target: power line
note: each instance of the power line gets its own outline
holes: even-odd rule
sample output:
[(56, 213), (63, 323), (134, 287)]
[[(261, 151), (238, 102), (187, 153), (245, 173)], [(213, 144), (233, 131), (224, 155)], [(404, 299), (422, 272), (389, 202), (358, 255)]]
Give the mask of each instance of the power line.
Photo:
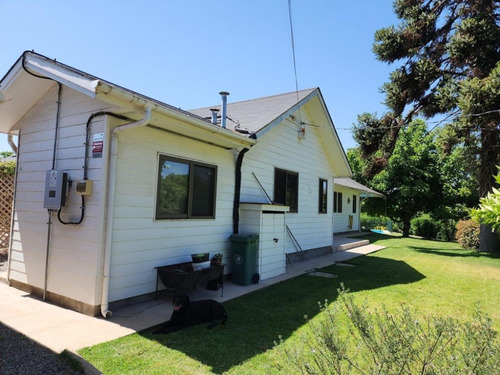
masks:
[[(477, 113), (466, 115), (458, 116), (462, 118), (478, 117), (489, 114), (496, 113), (500, 113), (500, 109), (496, 110), (492, 110), (479, 113)], [(428, 125), (433, 124), (437, 124), (437, 125), (433, 127), (430, 131), (434, 130), (435, 128), (456, 114), (456, 112), (449, 115), (443, 119), (434, 121), (426, 121), (424, 122)], [(386, 130), (406, 127), (408, 125), (395, 125), (397, 126), (383, 127), (378, 127), (375, 129)], [(342, 128), (336, 127), (337, 130), (352, 130), (352, 127), (348, 128)], [(457, 117), (456, 117), (452, 120), (456, 120), (459, 118)], [(307, 124), (310, 125), (314, 125), (312, 124)]]

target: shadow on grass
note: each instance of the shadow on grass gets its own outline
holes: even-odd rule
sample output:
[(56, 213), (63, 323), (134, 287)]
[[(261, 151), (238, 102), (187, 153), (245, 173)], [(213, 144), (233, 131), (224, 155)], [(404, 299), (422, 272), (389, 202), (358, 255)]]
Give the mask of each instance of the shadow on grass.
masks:
[(427, 254), (431, 254), (435, 255), (451, 257), (472, 258), (481, 258), (500, 259), (500, 254), (496, 253), (480, 252), (473, 250), (459, 250), (455, 251), (449, 250), (443, 250), (431, 249), (423, 247), (418, 247), (412, 246), (408, 248), (410, 249), (419, 252)]
[(350, 261), (357, 267), (343, 267), (334, 265), (326, 267), (321, 271), (337, 274), (336, 278), (326, 278), (303, 275), (224, 303), (229, 319), (225, 326), (218, 326), (210, 331), (201, 325), (166, 335), (152, 335), (152, 329), (141, 332), (141, 335), (150, 340), (155, 340), (171, 349), (179, 351), (211, 368), (214, 373), (221, 373), (241, 364), (247, 360), (273, 348), (273, 344), (280, 335), (285, 339), (290, 336), (305, 323), (304, 316), (313, 317), (319, 313), (318, 302), (326, 300), (334, 302), (338, 296), (337, 290), (342, 283), (352, 291), (374, 289), (397, 284), (407, 284), (421, 280), (424, 276), (404, 262), (376, 257), (361, 257)]

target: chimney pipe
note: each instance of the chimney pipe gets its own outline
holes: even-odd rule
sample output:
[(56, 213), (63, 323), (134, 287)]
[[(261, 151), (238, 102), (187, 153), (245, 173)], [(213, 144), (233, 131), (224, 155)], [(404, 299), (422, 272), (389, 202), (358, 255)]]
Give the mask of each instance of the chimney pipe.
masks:
[(217, 114), (219, 111), (219, 109), (215, 108), (211, 108), (210, 110), (212, 114), (212, 121), (211, 119), (212, 124), (216, 125), (217, 123)]
[(224, 128), (226, 128), (226, 124), (227, 108), (227, 97), (229, 94), (229, 92), (221, 91), (219, 94), (221, 95), (222, 101), (222, 107), (221, 122), (221, 126)]

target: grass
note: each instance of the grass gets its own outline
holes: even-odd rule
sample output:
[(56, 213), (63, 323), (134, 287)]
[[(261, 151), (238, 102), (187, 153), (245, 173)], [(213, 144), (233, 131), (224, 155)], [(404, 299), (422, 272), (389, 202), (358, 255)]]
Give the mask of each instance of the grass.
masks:
[(147, 330), (110, 342), (82, 350), (78, 353), (105, 374), (212, 374), (267, 374), (280, 373), (280, 369), (286, 367), (286, 360), (274, 346), (279, 336), (283, 337), (284, 345), (299, 345), (298, 334), (306, 325), (304, 315), (314, 318), (319, 312), (318, 301), (335, 301), (338, 295), (337, 290), (342, 282), (353, 292), (356, 298), (374, 307), (385, 305), (389, 310), (405, 304), (426, 315), (452, 316), (460, 320), (470, 320), (477, 303), (493, 319), (495, 330), (500, 330), (500, 312), (497, 307), (500, 296), (500, 256), (462, 250), (457, 244), (372, 234), (369, 238), (373, 243), (388, 246), (383, 251), (350, 260), (353, 267), (333, 265), (325, 268), (321, 271), (337, 274), (335, 279), (304, 275), (224, 303), (230, 319), (226, 325), (209, 330), (202, 326), (191, 327), (185, 330), (167, 335), (151, 335), (152, 329)]

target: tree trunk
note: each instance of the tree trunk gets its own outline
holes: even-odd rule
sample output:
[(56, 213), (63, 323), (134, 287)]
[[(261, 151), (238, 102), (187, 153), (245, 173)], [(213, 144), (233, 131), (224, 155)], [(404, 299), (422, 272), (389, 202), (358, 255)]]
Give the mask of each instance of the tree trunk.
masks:
[(409, 220), (404, 220), (403, 223), (403, 237), (409, 237), (410, 233), (410, 228), (411, 224)]

